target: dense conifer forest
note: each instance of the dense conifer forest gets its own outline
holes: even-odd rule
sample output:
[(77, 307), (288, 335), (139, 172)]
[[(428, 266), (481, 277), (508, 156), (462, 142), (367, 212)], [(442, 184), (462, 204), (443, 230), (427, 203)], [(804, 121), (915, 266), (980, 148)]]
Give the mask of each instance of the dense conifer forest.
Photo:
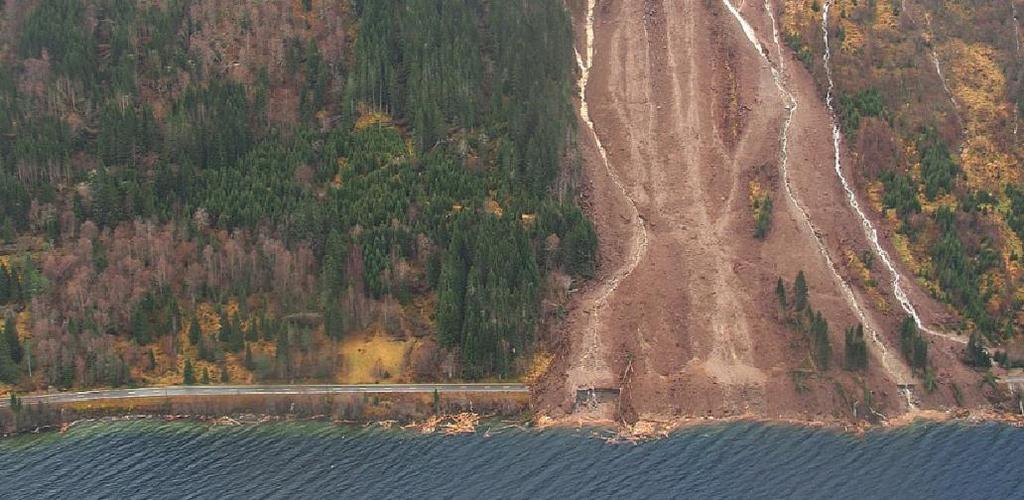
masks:
[(463, 378), (513, 377), (523, 372), (545, 316), (541, 301), (554, 293), (555, 275), (583, 279), (593, 275), (597, 237), (575, 201), (572, 33), (562, 2), (522, 0), (386, 0), (285, 2), (74, 0), (3, 3), (0, 56), (0, 308), (7, 319), (0, 348), (0, 379), (22, 387), (116, 385), (160, 381), (333, 380), (339, 369), (337, 342), (370, 330), (428, 338), (414, 355), (416, 377)]

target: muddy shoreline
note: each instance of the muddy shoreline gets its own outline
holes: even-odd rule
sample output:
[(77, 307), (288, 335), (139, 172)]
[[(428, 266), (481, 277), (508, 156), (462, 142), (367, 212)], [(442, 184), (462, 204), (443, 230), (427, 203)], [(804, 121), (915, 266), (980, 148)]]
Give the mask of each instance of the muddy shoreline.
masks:
[[(416, 414), (407, 409), (391, 412), (367, 411), (349, 418), (341, 417), (337, 412), (311, 413), (310, 401), (295, 401), (287, 401), (287, 410), (276, 412), (231, 411), (240, 406), (222, 401), (206, 401), (200, 409), (190, 402), (193, 412), (159, 412), (152, 403), (138, 405), (128, 401), (111, 401), (102, 408), (74, 409), (53, 407), (46, 410), (57, 410), (60, 420), (30, 425), (0, 433), (0, 438), (52, 432), (64, 433), (79, 425), (94, 423), (111, 423), (140, 420), (182, 421), (219, 426), (238, 426), (280, 423), (322, 422), (341, 426), (394, 428), (424, 434), (455, 435), (482, 431), (486, 433), (513, 428), (523, 430), (564, 430), (591, 431), (593, 436), (611, 443), (637, 443), (670, 437), (676, 432), (697, 427), (742, 424), (777, 425), (828, 430), (845, 434), (862, 435), (870, 431), (895, 430), (914, 425), (931, 423), (974, 425), (997, 423), (1019, 428), (1024, 427), (1024, 415), (992, 409), (918, 410), (875, 422), (829, 419), (771, 418), (750, 414), (721, 417), (693, 417), (640, 420), (632, 424), (588, 417), (570, 416), (555, 418), (534, 413), (527, 405), (500, 403), (496, 401), (476, 405), (476, 410), (464, 400), (443, 402), (445, 409), (437, 413), (420, 405)], [(34, 411), (30, 408), (21, 411)]]
[(570, 418), (552, 419), (535, 419), (534, 427), (540, 429), (602, 429), (609, 432), (608, 442), (627, 442), (636, 443), (656, 439), (668, 438), (678, 431), (706, 426), (742, 424), (778, 425), (819, 429), (860, 436), (870, 431), (887, 430), (896, 430), (919, 424), (947, 424), (980, 425), (988, 423), (998, 423), (1024, 429), (1024, 415), (988, 410), (971, 410), (961, 409), (957, 411), (926, 410), (909, 413), (877, 423), (853, 422), (835, 419), (807, 420), (791, 418), (768, 418), (756, 415), (740, 415), (722, 418), (711, 417), (658, 420), (641, 420), (630, 426), (608, 420), (584, 420)]

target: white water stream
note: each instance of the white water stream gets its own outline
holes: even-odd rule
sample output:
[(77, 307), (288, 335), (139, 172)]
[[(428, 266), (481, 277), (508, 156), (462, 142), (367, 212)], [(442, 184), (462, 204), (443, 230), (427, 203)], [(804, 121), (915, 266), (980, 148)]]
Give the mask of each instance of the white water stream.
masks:
[(1017, 13), (1015, 0), (1009, 0), (1011, 8), (1012, 20), (1014, 25), (1015, 35), (1016, 50), (1019, 57), (1021, 47), (1020, 40), (1020, 26), (1019, 28), (1020, 21)]
[(949, 86), (938, 57), (935, 48), (935, 44), (934, 33), (931, 26), (931, 18), (927, 10), (924, 14), (928, 45), (931, 60), (936, 73), (947, 97), (953, 108), (954, 114), (960, 127), (965, 134), (966, 132), (965, 126), (960, 111), (960, 107), (953, 94)]
[[(1014, 26), (1014, 31), (1016, 47), (1016, 54), (1019, 62), (1021, 59), (1021, 47), (1020, 22), (1016, 8), (1016, 0), (1009, 0), (1011, 8), (1012, 21)], [(1019, 110), (1017, 106), (1014, 106), (1014, 128), (1013, 130), (1014, 136), (1017, 136), (1019, 123)], [(1017, 69), (1018, 75), (1020, 75), (1021, 69)]]
[(944, 90), (948, 97), (950, 102), (958, 115), (959, 120), (959, 105), (955, 99), (953, 94), (942, 71), (940, 63), (933, 46), (930, 51), (930, 53), (933, 64)]
[(587, 88), (594, 57), (594, 13), (596, 0), (588, 0), (585, 22), (585, 61), (577, 48), (575, 53), (580, 72), (578, 84), (581, 116), (591, 134), (596, 145), (607, 174), (629, 205), (634, 232), (631, 244), (630, 260), (619, 269), (602, 285), (604, 289), (597, 298), (590, 314), (590, 324), (586, 331), (584, 360), (589, 362), (596, 369), (600, 369), (602, 362), (597, 330), (600, 312), (607, 306), (609, 296), (616, 290), (620, 283), (634, 271), (648, 248), (648, 240), (646, 227), (635, 202), (609, 163), (607, 153), (597, 133), (593, 122), (589, 114), (589, 108), (587, 100)]
[[(809, 214), (799, 201), (792, 186), (788, 170), (788, 134), (798, 103), (783, 81), (783, 74), (785, 70), (783, 53), (779, 39), (777, 25), (769, 0), (764, 0), (764, 7), (771, 20), (773, 40), (779, 59), (779, 68), (775, 66), (768, 57), (754, 30), (729, 0), (723, 0), (724, 5), (739, 23), (746, 37), (755, 49), (768, 64), (775, 84), (785, 102), (786, 115), (780, 136), (780, 150), (779, 167), (788, 200), (800, 215), (801, 220), (813, 236), (818, 251), (825, 260), (835, 282), (841, 289), (846, 300), (869, 333), (884, 369), (897, 384), (909, 384), (912, 379), (904, 367), (891, 353), (882, 341), (877, 331), (868, 320), (857, 300), (850, 286), (841, 276), (827, 249), (820, 233), (811, 221)], [(905, 395), (908, 407), (915, 408), (908, 391)]]
[(841, 163), (841, 131), (833, 105), (834, 91), (834, 83), (830, 65), (831, 55), (828, 31), (828, 16), (832, 1), (825, 0), (822, 10), (822, 33), (825, 50), (823, 57), (828, 84), (826, 96), (826, 105), (831, 115), (834, 153), (834, 170), (842, 185), (847, 197), (848, 204), (860, 219), (865, 235), (870, 242), (875, 252), (879, 256), (892, 278), (891, 283), (895, 297), (908, 316), (912, 317), (919, 330), (930, 335), (942, 337), (965, 345), (967, 340), (930, 329), (924, 324), (901, 284), (901, 276), (887, 251), (881, 246), (877, 230), (861, 208), (856, 196), (842, 170)]

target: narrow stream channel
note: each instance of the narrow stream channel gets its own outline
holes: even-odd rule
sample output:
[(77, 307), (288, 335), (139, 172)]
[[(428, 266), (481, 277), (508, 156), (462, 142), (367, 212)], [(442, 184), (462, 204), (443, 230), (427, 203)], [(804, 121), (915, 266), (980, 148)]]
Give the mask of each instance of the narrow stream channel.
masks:
[(902, 308), (908, 316), (912, 317), (919, 330), (931, 335), (945, 338), (965, 345), (967, 340), (930, 329), (925, 325), (901, 284), (901, 275), (895, 266), (889, 254), (880, 243), (877, 230), (861, 208), (856, 196), (843, 172), (841, 164), (841, 147), (842, 133), (836, 117), (834, 106), (834, 83), (831, 68), (831, 54), (828, 30), (828, 17), (832, 1), (826, 0), (823, 5), (822, 12), (822, 33), (824, 44), (823, 60), (828, 84), (826, 95), (826, 105), (829, 111), (832, 122), (832, 129), (834, 156), (834, 170), (842, 185), (847, 197), (848, 204), (860, 220), (866, 237), (870, 242), (874, 251), (880, 258), (890, 274), (893, 293)]
[(648, 238), (645, 223), (634, 200), (610, 164), (606, 151), (591, 119), (587, 99), (587, 90), (594, 57), (594, 15), (596, 0), (588, 0), (585, 22), (585, 61), (577, 48), (576, 57), (580, 72), (578, 84), (581, 116), (592, 136), (607, 174), (629, 205), (631, 214), (630, 218), (634, 228), (629, 261), (613, 273), (603, 285), (604, 289), (595, 301), (585, 339), (586, 349), (583, 360), (588, 362), (593, 370), (598, 371), (603, 367), (598, 339), (599, 314), (605, 307), (611, 294), (616, 290), (620, 283), (634, 271), (648, 249)]
[[(780, 60), (778, 68), (769, 60), (752, 27), (729, 0), (723, 0), (724, 5), (739, 23), (747, 39), (768, 64), (775, 84), (784, 100), (787, 113), (784, 121), (780, 138), (780, 172), (783, 179), (787, 198), (800, 214), (802, 220), (813, 236), (818, 250), (825, 260), (834, 280), (840, 287), (847, 301), (869, 333), (870, 337), (885, 370), (896, 384), (905, 386), (911, 382), (912, 378), (902, 364), (894, 358), (867, 317), (857, 300), (850, 285), (840, 274), (835, 263), (829, 254), (820, 233), (813, 224), (808, 213), (799, 201), (792, 186), (788, 170), (788, 134), (791, 123), (798, 106), (796, 99), (783, 82), (783, 76), (780, 69), (784, 70), (784, 56), (779, 39), (776, 21), (768, 0), (764, 1), (764, 7), (772, 22), (773, 39)], [(910, 409), (916, 408), (908, 389), (904, 391), (906, 403)]]

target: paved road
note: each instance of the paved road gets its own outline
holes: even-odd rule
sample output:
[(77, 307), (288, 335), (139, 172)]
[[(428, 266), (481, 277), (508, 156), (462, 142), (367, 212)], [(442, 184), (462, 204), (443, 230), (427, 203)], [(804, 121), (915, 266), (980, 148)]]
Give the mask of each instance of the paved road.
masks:
[[(355, 385), (225, 385), (153, 387), (67, 392), (36, 395), (27, 395), (20, 398), (24, 404), (33, 404), (37, 402), (52, 403), (69, 403), (100, 400), (180, 396), (319, 395), (365, 393), (433, 393), (435, 390), (440, 393), (529, 393), (529, 387), (523, 384), (481, 383), (466, 383), (464, 384), (377, 384)], [(0, 407), (9, 406), (9, 398), (2, 398), (0, 402)]]

